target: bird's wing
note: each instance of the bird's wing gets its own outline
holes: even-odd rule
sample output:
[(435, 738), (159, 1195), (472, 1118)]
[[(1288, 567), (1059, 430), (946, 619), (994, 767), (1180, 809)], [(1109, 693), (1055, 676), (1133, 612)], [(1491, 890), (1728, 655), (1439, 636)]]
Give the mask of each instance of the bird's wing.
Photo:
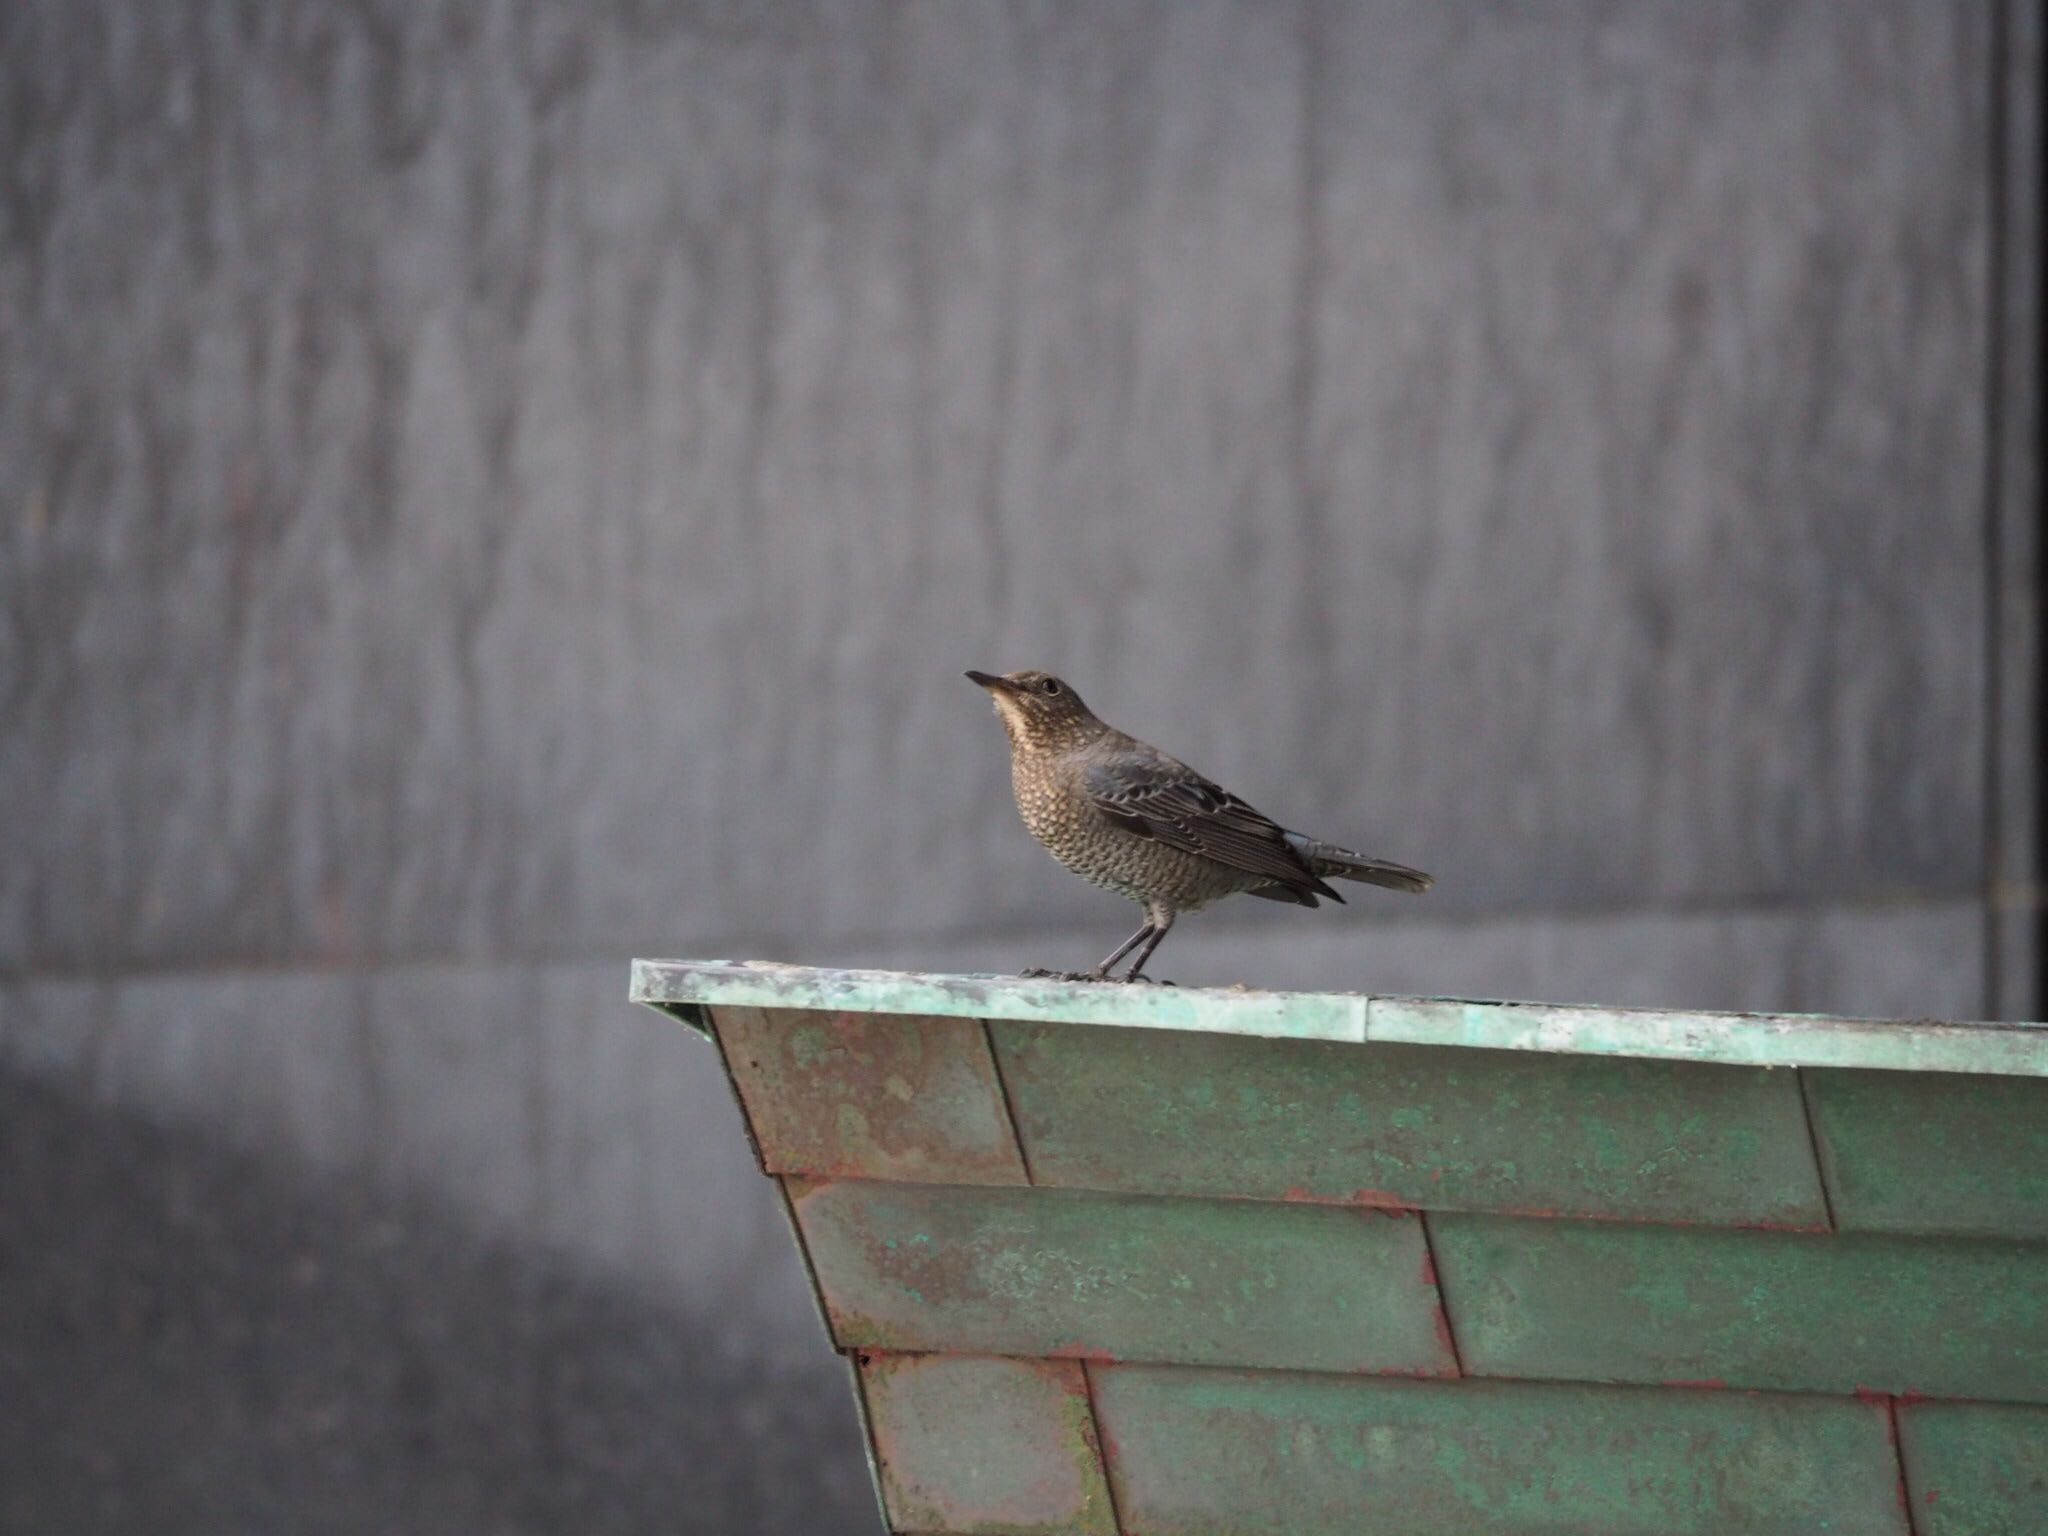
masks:
[(1122, 829), (1252, 874), (1261, 875), (1293, 890), (1343, 898), (1315, 875), (1285, 838), (1285, 830), (1246, 802), (1170, 758), (1129, 754), (1092, 765), (1085, 774), (1086, 789), (1094, 808)]

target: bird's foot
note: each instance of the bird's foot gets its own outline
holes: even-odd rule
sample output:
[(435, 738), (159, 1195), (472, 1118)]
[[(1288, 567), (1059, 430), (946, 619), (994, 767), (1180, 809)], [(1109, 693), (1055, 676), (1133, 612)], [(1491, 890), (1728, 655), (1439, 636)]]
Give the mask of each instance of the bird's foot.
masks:
[(1166, 987), (1174, 987), (1176, 984), (1169, 980), (1160, 979), (1141, 974), (1132, 974), (1117, 978), (1125, 984), (1141, 984)]
[(1019, 973), (1023, 979), (1052, 979), (1072, 982), (1077, 981), (1097, 981), (1106, 979), (1100, 971), (1060, 971), (1043, 968), (1030, 968)]

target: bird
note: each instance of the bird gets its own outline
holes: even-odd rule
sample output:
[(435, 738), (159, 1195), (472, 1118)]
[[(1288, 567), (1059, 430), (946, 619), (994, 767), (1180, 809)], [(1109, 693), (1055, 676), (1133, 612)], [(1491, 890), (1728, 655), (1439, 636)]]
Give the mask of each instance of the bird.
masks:
[[(965, 676), (988, 692), (1009, 738), (1013, 793), (1025, 827), (1062, 865), (1092, 883), (1125, 896), (1142, 907), (1145, 923), (1090, 972), (1025, 972), (1074, 980), (1148, 980), (1142, 970), (1178, 917), (1237, 893), (1314, 908), (1322, 898), (1345, 901), (1329, 880), (1343, 879), (1410, 893), (1428, 891), (1434, 879), (1424, 872), (1291, 831), (1180, 761), (1100, 720), (1067, 682), (1045, 671), (1028, 669), (999, 675), (970, 669)], [(1135, 951), (1125, 974), (1112, 978), (1113, 967)]]

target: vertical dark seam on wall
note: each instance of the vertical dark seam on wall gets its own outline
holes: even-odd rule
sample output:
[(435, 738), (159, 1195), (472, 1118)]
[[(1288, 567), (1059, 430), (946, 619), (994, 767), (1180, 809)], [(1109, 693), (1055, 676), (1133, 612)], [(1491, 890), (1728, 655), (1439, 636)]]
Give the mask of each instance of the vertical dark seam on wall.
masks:
[[(2034, 193), (2032, 245), (2034, 303), (2032, 332), (2031, 431), (2037, 436), (2048, 421), (2043, 408), (2048, 405), (2048, 195), (2044, 195), (2040, 180), (2048, 168), (2048, 57), (2048, 9), (2041, 0), (2021, 0), (2032, 6), (2032, 141), (2028, 149)], [(2037, 776), (2048, 764), (2048, 475), (2044, 475), (2037, 441), (2030, 490), (2032, 506), (2027, 510), (2035, 532), (2028, 580), (2035, 596), (2031, 698), (2032, 766)], [(2048, 817), (2040, 813), (2038, 781), (2028, 791), (2036, 797), (2032, 866), (2026, 873), (2027, 900), (2033, 941), (2032, 1010), (2048, 1009), (2048, 902), (2042, 901), (2042, 881), (2048, 874)], [(2010, 50), (2009, 29), (2004, 46)]]
[[(2048, 907), (2042, 900), (2042, 877), (2048, 870), (2048, 818), (2041, 815), (2035, 778), (2048, 761), (2048, 502), (2038, 449), (2024, 446), (2040, 431), (2043, 396), (2048, 393), (2048, 210), (2039, 182), (2048, 154), (2043, 103), (2048, 64), (2042, 0), (2005, 0), (1993, 10), (1988, 174), (1990, 178), (1986, 421), (1990, 653), (1987, 781), (1991, 790), (1986, 826), (1989, 956), (1985, 977), (1992, 1007), (2003, 1012), (2038, 1011), (2048, 1002)], [(2017, 675), (2004, 645), (2007, 623), (2020, 620), (2009, 595), (2021, 589), (2031, 594), (2033, 609), (2024, 640), (2027, 676)], [(2012, 824), (2009, 800), (2036, 795), (2030, 835)], [(2027, 569), (2008, 569), (2016, 532), (2030, 531)], [(2007, 456), (2024, 454), (2030, 467), (2015, 475)], [(2008, 745), (2025, 741), (2017, 771)], [(2019, 226), (2032, 197), (2030, 228)]]
[(1987, 234), (1983, 520), (1985, 673), (1983, 680), (1986, 727), (1982, 761), (1984, 894), (1982, 991), (1984, 1016), (1995, 1016), (2003, 1003), (2002, 898), (2007, 872), (2002, 843), (2005, 723), (2001, 695), (2004, 678), (2001, 641), (2003, 613), (2003, 413), (2005, 289), (2006, 169), (2008, 10), (2003, 2), (1993, 7), (1988, 52), (1990, 83), (1987, 134)]

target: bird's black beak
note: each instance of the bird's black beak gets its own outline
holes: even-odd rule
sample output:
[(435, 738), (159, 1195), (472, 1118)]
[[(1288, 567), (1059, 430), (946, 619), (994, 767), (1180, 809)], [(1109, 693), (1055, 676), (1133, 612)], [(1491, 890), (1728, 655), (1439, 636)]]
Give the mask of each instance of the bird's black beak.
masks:
[(970, 669), (964, 674), (967, 678), (985, 689), (992, 691), (1016, 692), (1016, 685), (1004, 677)]

